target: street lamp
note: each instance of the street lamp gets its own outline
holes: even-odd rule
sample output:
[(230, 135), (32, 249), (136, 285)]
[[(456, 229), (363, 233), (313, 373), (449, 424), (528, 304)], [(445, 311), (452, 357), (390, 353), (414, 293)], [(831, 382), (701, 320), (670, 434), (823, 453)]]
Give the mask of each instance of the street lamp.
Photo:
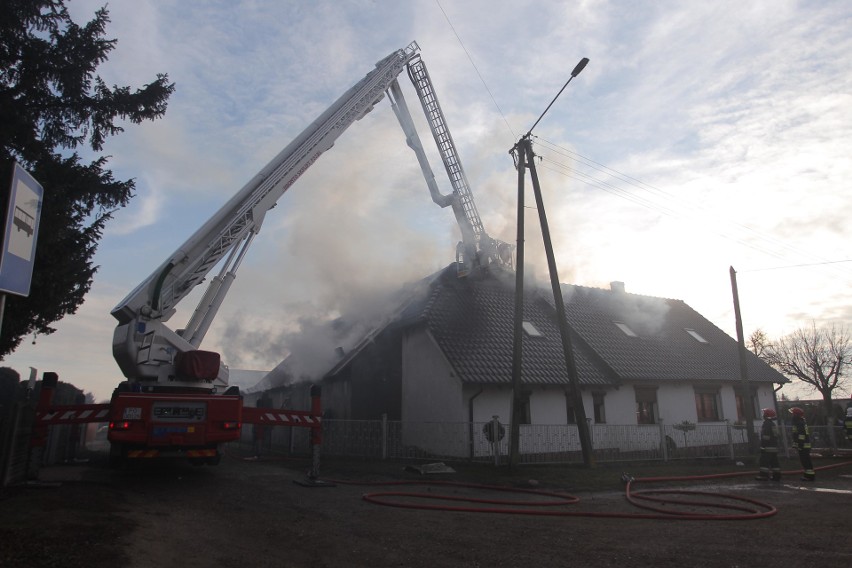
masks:
[(577, 76), (590, 61), (584, 57), (574, 68), (569, 79), (528, 131), (510, 152), (517, 158), (518, 180), (518, 201), (517, 226), (515, 303), (513, 357), (511, 428), (510, 437), (510, 466), (516, 466), (519, 461), (519, 412), (521, 405), (521, 380), (523, 329), (524, 215), (524, 181), (526, 168), (530, 170), (554, 298), (557, 319), (569, 382), (584, 462), (586, 466), (593, 466), (593, 458), (589, 426), (587, 422), (565, 314), (564, 304), (547, 220), (544, 207), (531, 144), (531, 133), (573, 78)]

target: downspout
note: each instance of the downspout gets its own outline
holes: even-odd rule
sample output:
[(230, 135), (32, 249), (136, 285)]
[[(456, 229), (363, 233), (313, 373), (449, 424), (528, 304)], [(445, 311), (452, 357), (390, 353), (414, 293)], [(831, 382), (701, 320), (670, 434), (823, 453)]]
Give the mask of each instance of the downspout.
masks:
[(478, 397), (484, 391), (484, 387), (480, 387), (477, 393), (471, 396), (468, 402), (469, 410), (469, 457), (472, 461), (474, 457), (474, 433), (473, 429), (474, 417), (474, 399)]

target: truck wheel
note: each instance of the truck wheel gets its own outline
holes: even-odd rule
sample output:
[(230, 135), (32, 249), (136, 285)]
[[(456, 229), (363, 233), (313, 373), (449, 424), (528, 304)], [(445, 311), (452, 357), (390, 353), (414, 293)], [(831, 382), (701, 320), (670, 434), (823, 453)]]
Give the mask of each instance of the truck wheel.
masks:
[(221, 459), (221, 455), (218, 451), (215, 456), (207, 459), (207, 465), (214, 466), (218, 465), (220, 463)]

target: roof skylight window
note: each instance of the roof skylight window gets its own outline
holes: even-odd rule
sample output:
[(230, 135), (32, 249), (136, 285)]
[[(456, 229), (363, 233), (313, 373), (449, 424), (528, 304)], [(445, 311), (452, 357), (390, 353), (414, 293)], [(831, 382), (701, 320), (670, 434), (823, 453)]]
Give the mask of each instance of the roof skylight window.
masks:
[(626, 335), (630, 337), (637, 337), (637, 335), (626, 323), (615, 321), (614, 324)]
[(527, 321), (523, 321), (522, 326), (525, 333), (530, 337), (542, 337), (543, 335), (531, 322)]
[(685, 331), (697, 341), (700, 343), (708, 343), (708, 341), (696, 331), (693, 329), (685, 328)]

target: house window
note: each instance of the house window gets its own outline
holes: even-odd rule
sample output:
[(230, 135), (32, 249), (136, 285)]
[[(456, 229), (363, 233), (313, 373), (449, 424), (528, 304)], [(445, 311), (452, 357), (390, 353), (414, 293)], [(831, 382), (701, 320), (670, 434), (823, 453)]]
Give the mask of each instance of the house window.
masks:
[(593, 393), (594, 422), (600, 424), (606, 423), (605, 407), (604, 402), (604, 393)]
[(518, 414), (518, 424), (531, 424), (530, 400), (529, 396), (525, 396), (519, 401)]
[(696, 389), (695, 396), (697, 415), (698, 422), (720, 421), (722, 419), (720, 411), (719, 394), (718, 389)]
[(752, 418), (759, 417), (760, 415), (760, 411), (757, 398), (753, 392), (749, 397), (745, 397), (741, 391), (737, 390), (735, 395), (737, 414), (737, 421), (741, 423), (746, 422), (747, 419), (745, 414), (747, 406), (746, 398), (750, 399), (750, 402), (752, 410)]
[(566, 412), (567, 424), (577, 424), (577, 417), (574, 405), (574, 401), (572, 395), (567, 389), (564, 393), (566, 402)]
[(527, 321), (522, 321), (522, 327), (527, 336), (532, 337), (542, 337), (543, 335), (531, 322)]
[(696, 331), (697, 330), (685, 328), (685, 331), (697, 341), (700, 343), (708, 343), (708, 341)]
[(626, 323), (615, 321), (614, 324), (626, 335), (630, 337), (637, 337), (637, 335)]
[(635, 388), (635, 392), (637, 409), (636, 413), (637, 419), (637, 424), (657, 424), (658, 414), (656, 392), (656, 388)]
[(575, 424), (577, 423), (575, 410), (573, 406), (569, 403), (567, 406), (567, 424)]

